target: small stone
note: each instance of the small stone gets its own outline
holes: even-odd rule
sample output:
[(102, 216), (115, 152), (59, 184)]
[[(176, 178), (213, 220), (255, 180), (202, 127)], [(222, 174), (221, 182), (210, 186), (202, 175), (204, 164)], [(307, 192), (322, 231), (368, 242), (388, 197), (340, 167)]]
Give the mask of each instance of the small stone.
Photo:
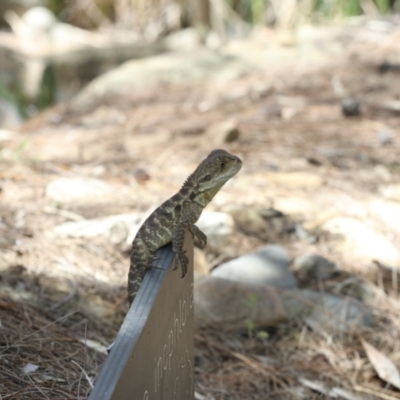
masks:
[(249, 329), (249, 326), (254, 329), (271, 326), (275, 326), (284, 321), (286, 317), (284, 309), (277, 291), (271, 287), (265, 287), (255, 284), (251, 284), (244, 282), (237, 282), (213, 276), (207, 276), (197, 281), (194, 288), (195, 314), (195, 322), (198, 326), (205, 327), (211, 327), (225, 331), (230, 331), (240, 329)]
[(294, 262), (294, 270), (304, 274), (308, 277), (311, 277), (319, 280), (323, 280), (330, 279), (338, 269), (335, 263), (329, 260), (324, 257), (317, 254), (307, 254), (296, 258)]
[(217, 146), (222, 145), (225, 143), (229, 143), (235, 141), (239, 138), (240, 132), (236, 121), (229, 120), (217, 124), (212, 126), (206, 131), (206, 135), (207, 139), (211, 140), (213, 144)]
[(387, 130), (379, 130), (377, 133), (377, 138), (380, 145), (384, 146), (388, 146), (392, 144), (393, 144), (393, 137), (391, 132)]
[(137, 182), (142, 184), (147, 181), (150, 180), (150, 176), (148, 172), (145, 169), (141, 168), (136, 168), (133, 172), (133, 174)]
[(200, 218), (196, 224), (207, 236), (207, 241), (208, 245), (215, 249), (221, 248), (227, 245), (230, 241), (230, 239), (234, 229), (234, 221), (231, 215), (221, 212), (217, 212), (203, 211)]
[(351, 97), (346, 97), (348, 98), (344, 98), (341, 102), (341, 106), (342, 112), (345, 117), (350, 117), (357, 116), (361, 114), (361, 110), (360, 103), (355, 99)]
[(282, 288), (292, 288), (296, 287), (297, 283), (296, 279), (289, 269), (289, 257), (285, 249), (276, 245), (268, 245), (253, 253), (248, 254), (230, 261), (221, 265), (212, 271), (210, 275), (214, 276), (254, 285), (267, 285)]

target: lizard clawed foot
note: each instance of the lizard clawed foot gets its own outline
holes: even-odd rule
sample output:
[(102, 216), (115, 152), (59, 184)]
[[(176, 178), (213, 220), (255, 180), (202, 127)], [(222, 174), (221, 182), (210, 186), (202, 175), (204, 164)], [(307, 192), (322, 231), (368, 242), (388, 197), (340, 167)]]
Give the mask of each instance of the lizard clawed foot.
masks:
[(207, 236), (195, 225), (193, 225), (189, 230), (194, 240), (195, 237), (199, 240), (200, 244), (200, 245), (205, 246), (207, 243)]
[(186, 275), (189, 261), (185, 253), (187, 252), (183, 251), (182, 252), (177, 254), (176, 257), (175, 262), (175, 266), (172, 270), (176, 270), (180, 263), (182, 270), (182, 274), (181, 278), (182, 278)]

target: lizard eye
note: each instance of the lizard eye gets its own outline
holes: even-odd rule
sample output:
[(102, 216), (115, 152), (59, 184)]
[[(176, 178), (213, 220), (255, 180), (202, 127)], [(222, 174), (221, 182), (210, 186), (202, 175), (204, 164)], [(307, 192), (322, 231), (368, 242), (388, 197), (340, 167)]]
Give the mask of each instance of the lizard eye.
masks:
[(225, 161), (221, 161), (220, 164), (221, 169), (225, 168), (226, 164), (226, 162)]
[(210, 181), (211, 179), (211, 175), (207, 175), (203, 178), (204, 180), (205, 181)]

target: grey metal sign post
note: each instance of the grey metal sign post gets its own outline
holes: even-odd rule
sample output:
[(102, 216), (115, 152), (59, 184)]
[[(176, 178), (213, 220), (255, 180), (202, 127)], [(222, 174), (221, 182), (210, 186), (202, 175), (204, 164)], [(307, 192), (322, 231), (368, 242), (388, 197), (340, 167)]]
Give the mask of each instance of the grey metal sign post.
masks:
[(156, 267), (147, 272), (138, 293), (127, 314), (111, 350), (94, 385), (88, 400), (194, 400), (193, 327), (193, 239), (188, 231), (185, 238), (185, 248), (189, 261), (188, 273), (181, 280), (181, 269), (173, 270), (175, 263), (171, 245), (167, 245), (157, 252), (158, 259), (155, 263)]

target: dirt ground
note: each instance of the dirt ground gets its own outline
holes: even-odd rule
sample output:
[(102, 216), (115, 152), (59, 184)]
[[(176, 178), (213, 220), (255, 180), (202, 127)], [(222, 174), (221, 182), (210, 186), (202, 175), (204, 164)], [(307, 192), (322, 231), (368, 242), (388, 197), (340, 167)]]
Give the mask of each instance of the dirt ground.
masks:
[[(375, 328), (338, 337), (326, 337), (309, 329), (300, 322), (285, 324), (267, 331), (269, 337), (249, 337), (246, 333), (224, 334), (211, 330), (196, 330), (196, 390), (199, 399), (312, 399), (323, 398), (358, 399), (400, 399), (400, 391), (379, 378), (368, 360), (361, 343), (361, 336), (387, 355), (400, 367), (400, 301), (393, 274), (383, 279), (375, 264), (366, 265), (335, 247), (331, 236), (320, 227), (328, 215), (355, 215), (362, 219), (361, 210), (370, 199), (383, 198), (382, 188), (400, 183), (400, 162), (399, 109), (400, 83), (396, 40), (398, 33), (394, 32), (378, 45), (370, 41), (353, 43), (327, 62), (301, 67), (295, 64), (248, 74), (223, 86), (213, 87), (202, 83), (182, 84), (163, 83), (157, 87), (111, 96), (105, 95), (83, 113), (71, 110), (68, 104), (57, 106), (23, 125), (19, 132), (0, 142), (0, 323), (0, 399), (86, 399), (105, 358), (104, 349), (114, 338), (127, 310), (126, 282), (128, 255), (106, 237), (78, 238), (61, 238), (51, 234), (53, 228), (61, 223), (137, 211), (144, 212), (172, 195), (201, 160), (215, 147), (223, 147), (243, 159), (243, 170), (216, 197), (209, 209), (222, 211), (232, 204), (279, 209), (285, 200), (298, 199), (313, 206), (285, 218), (310, 233), (302, 237), (291, 230), (271, 229), (268, 240), (236, 228), (231, 245), (216, 252), (205, 249), (210, 265), (241, 255), (268, 243), (277, 243), (286, 248), (292, 257), (313, 251), (329, 257), (346, 273), (368, 282), (379, 290), (380, 296), (371, 306), (376, 319)], [(59, 177), (88, 177), (102, 180), (116, 189), (106, 197), (58, 203), (47, 196), (46, 186)], [(216, 144), (204, 133), (210, 125), (233, 118), (240, 129), (240, 138), (230, 143)], [(360, 115), (345, 117), (341, 109), (341, 100), (350, 96), (360, 103)], [(301, 172), (316, 178), (297, 184), (276, 178), (279, 174)], [(322, 290), (338, 293), (342, 277), (324, 283)], [(380, 227), (393, 243), (400, 248), (400, 232)], [(316, 282), (300, 281), (304, 287), (319, 287)], [(343, 390), (329, 393), (331, 387)], [(309, 383), (319, 383), (319, 390)]]

